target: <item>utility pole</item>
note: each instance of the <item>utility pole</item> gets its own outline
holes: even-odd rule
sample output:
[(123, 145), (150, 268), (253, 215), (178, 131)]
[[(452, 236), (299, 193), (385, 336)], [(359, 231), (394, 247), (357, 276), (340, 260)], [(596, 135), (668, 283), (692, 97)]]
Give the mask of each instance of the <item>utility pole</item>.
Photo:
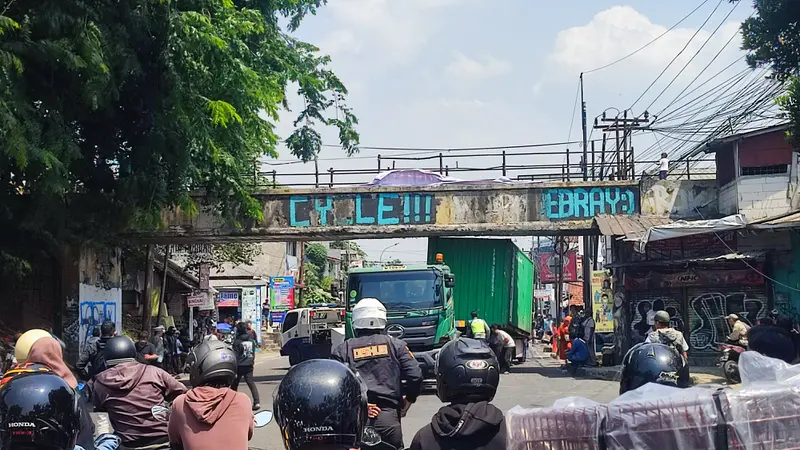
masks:
[[(633, 148), (631, 139), (633, 131), (644, 130), (650, 122), (649, 117), (649, 113), (645, 111), (643, 119), (635, 118), (628, 118), (628, 111), (626, 110), (621, 118), (619, 114), (613, 118), (609, 118), (603, 113), (600, 123), (595, 119), (594, 129), (602, 130), (604, 134), (612, 131), (615, 133), (616, 151), (615, 157), (617, 166), (615, 179), (631, 179), (635, 178), (635, 165), (633, 156)], [(609, 172), (609, 180), (612, 176)], [(603, 176), (601, 169), (601, 180)]]
[(154, 263), (155, 257), (154, 246), (151, 244), (147, 246), (146, 255), (144, 301), (142, 306), (143, 310), (142, 327), (144, 331), (150, 332), (152, 327), (152, 302), (154, 279)]
[(588, 148), (587, 125), (587, 109), (584, 94), (584, 85), (583, 72), (580, 75), (580, 91), (582, 108), (582, 112), (583, 154), (583, 180), (588, 182)]

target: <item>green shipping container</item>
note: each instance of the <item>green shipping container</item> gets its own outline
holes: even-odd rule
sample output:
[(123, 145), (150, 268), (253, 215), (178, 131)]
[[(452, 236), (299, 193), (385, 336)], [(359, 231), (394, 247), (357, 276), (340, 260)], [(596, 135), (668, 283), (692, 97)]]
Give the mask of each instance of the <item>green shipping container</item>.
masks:
[(534, 268), (532, 261), (509, 239), (442, 238), (429, 238), (428, 247), (428, 262), (433, 265), (437, 253), (443, 254), (445, 264), (449, 266), (455, 277), (456, 282), (453, 294), (455, 309), (455, 321), (469, 321), (471, 311), (478, 311), (479, 315), (490, 324), (495, 323), (512, 327), (522, 334), (527, 335), (531, 333), (532, 319)]

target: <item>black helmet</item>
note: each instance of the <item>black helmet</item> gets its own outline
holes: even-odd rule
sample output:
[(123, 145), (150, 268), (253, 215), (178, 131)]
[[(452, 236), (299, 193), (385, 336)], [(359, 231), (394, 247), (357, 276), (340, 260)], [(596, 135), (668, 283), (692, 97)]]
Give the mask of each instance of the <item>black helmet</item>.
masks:
[(358, 377), (348, 367), (337, 361), (320, 359), (306, 361), (294, 366), (288, 371), (275, 392), (273, 402), (276, 420), (281, 430), (286, 448), (292, 450), (298, 449), (307, 443), (341, 445), (350, 448), (358, 448), (367, 418), (367, 401), (366, 388)]
[(641, 343), (630, 349), (623, 359), (623, 366), (620, 384), (620, 394), (636, 389), (648, 383), (656, 383), (676, 387), (685, 388), (689, 386), (689, 378), (688, 367), (679, 353), (673, 348), (667, 345), (658, 343)]
[(442, 402), (467, 402), (490, 401), (494, 398), (499, 382), (500, 375), (498, 362), (494, 353), (487, 343), (481, 340), (466, 338), (459, 338), (444, 345), (438, 353), (434, 369), (437, 386), (437, 395)]
[(116, 336), (107, 340), (103, 349), (103, 353), (106, 365), (109, 368), (122, 363), (135, 361), (136, 355), (136, 347), (132, 340), (125, 336)]
[(187, 364), (189, 365), (190, 381), (193, 387), (211, 384), (231, 386), (237, 375), (237, 371), (238, 367), (236, 354), (225, 343), (218, 341), (206, 341), (195, 347), (189, 354), (187, 358)]
[(0, 448), (14, 450), (25, 449), (73, 450), (80, 430), (80, 409), (78, 405), (78, 396), (65, 380), (53, 373), (24, 373), (10, 379), (0, 389)]

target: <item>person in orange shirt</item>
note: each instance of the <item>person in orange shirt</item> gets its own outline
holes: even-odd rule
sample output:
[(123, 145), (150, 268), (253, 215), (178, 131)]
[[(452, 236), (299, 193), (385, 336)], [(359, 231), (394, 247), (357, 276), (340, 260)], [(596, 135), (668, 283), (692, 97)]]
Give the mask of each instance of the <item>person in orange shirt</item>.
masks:
[(569, 314), (564, 319), (560, 325), (558, 329), (559, 343), (558, 353), (561, 360), (566, 360), (566, 353), (570, 350), (571, 346), (569, 339), (569, 328), (572, 318)]

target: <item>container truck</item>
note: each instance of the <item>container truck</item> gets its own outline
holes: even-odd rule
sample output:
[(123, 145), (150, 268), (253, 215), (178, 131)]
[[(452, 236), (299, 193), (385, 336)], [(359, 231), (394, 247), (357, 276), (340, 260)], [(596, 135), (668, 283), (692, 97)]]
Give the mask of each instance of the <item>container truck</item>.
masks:
[(516, 341), (517, 360), (524, 362), (527, 356), (527, 344), (531, 336), (532, 328), (532, 315), (534, 299), (534, 265), (530, 258), (509, 239), (443, 238), (429, 238), (428, 251), (429, 258), (433, 255), (440, 254), (444, 255), (444, 261), (458, 281), (453, 291), (455, 322), (458, 332), (465, 333), (471, 316), (471, 311), (475, 311), (489, 324), (500, 324)]
[(378, 298), (387, 308), (387, 334), (404, 340), (420, 365), (426, 379), (432, 378), (436, 355), (443, 344), (465, 332), (471, 311), (477, 311), (485, 321), (502, 325), (517, 341), (517, 359), (524, 361), (532, 326), (533, 282), (533, 265), (530, 259), (509, 240), (498, 240), (455, 238), (430, 238), (428, 249), (428, 264), (415, 266), (395, 265), (350, 269), (346, 293), (345, 339), (353, 338), (351, 310), (361, 298)]

